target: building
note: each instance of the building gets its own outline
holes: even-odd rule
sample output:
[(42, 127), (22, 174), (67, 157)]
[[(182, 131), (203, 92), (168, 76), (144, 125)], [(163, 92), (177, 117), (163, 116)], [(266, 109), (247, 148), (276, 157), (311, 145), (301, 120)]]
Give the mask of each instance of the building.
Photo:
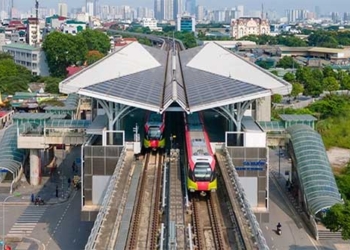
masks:
[(58, 14), (59, 16), (68, 17), (68, 7), (66, 3), (58, 3)]
[(3, 51), (12, 55), (16, 64), (20, 65), (25, 67), (32, 72), (33, 75), (47, 76), (49, 75), (49, 71), (44, 51), (39, 47), (35, 47), (27, 44), (17, 43), (11, 43), (13, 44), (4, 45), (2, 49)]
[(236, 18), (239, 18), (244, 17), (244, 6), (242, 5), (238, 5), (236, 8)]
[(74, 35), (86, 29), (87, 24), (85, 22), (81, 22), (73, 20), (67, 20), (63, 26), (62, 28), (62, 32), (66, 34), (70, 34)]
[(195, 24), (196, 26), (195, 16), (185, 16), (178, 15), (177, 18), (177, 31), (182, 31), (195, 32)]
[(232, 19), (231, 22), (232, 37), (236, 39), (249, 35), (257, 35), (270, 34), (270, 28), (269, 21), (265, 19), (263, 19), (256, 17), (242, 17), (238, 19)]
[(205, 15), (205, 11), (204, 6), (198, 5), (196, 9), (196, 16), (197, 20), (201, 21), (204, 20)]
[(2, 52), (2, 48), (5, 44), (6, 46), (6, 37), (5, 33), (0, 33), (0, 49)]
[(142, 27), (150, 27), (148, 28), (152, 31), (161, 31), (162, 29), (162, 28), (157, 26), (158, 22), (156, 19), (150, 18), (142, 18), (141, 22), (140, 23)]
[(196, 13), (196, 0), (186, 0), (186, 12), (190, 13), (191, 15), (195, 15)]
[(173, 15), (174, 19), (179, 15), (181, 15), (184, 11), (184, 1), (186, 0), (173, 0)]
[(86, 12), (87, 12), (89, 16), (94, 16), (94, 2), (87, 2), (86, 5)]
[(39, 22), (37, 18), (28, 18), (27, 29), (26, 36), (27, 34), (26, 40), (27, 38), (27, 43), (30, 45), (35, 45), (41, 42), (42, 40), (42, 35), (40, 31)]
[(174, 20), (174, 4), (174, 0), (161, 0), (161, 14), (162, 20)]

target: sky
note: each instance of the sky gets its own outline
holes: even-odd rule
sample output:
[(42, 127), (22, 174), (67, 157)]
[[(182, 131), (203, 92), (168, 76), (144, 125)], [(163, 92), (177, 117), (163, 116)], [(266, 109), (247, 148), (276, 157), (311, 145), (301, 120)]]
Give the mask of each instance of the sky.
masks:
[[(307, 9), (314, 12), (316, 4), (320, 7), (322, 13), (328, 13), (334, 11), (343, 12), (345, 11), (350, 12), (350, 7), (349, 0), (283, 0), (266, 0), (262, 1), (250, 0), (242, 0), (238, 1), (226, 0), (221, 0), (217, 1), (211, 0), (197, 0), (197, 4), (205, 6), (210, 9), (217, 9), (227, 7), (233, 7), (237, 5), (244, 5), (245, 9), (254, 10), (260, 10), (262, 2), (264, 5), (264, 10), (273, 9), (281, 13), (283, 13), (285, 9)], [(100, 4), (106, 4), (118, 6), (123, 5), (129, 5), (133, 7), (142, 6), (152, 8), (154, 0), (99, 0)], [(27, 10), (35, 6), (35, 0), (14, 0), (15, 7), (21, 10)], [(85, 0), (65, 0), (69, 8), (80, 7), (85, 4)], [(44, 7), (57, 8), (59, 0), (52, 0), (46, 1), (41, 5)]]

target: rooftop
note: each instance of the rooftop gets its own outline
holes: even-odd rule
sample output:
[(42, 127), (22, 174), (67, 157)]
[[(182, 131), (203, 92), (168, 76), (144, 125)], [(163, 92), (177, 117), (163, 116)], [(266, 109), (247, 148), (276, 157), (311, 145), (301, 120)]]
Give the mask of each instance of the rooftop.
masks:
[(10, 43), (12, 44), (3, 45), (2, 47), (6, 49), (7, 47), (8, 49), (11, 48), (25, 50), (32, 51), (36, 51), (41, 49), (39, 47), (35, 47), (27, 44), (21, 43)]
[(300, 185), (305, 197), (308, 209), (310, 214), (315, 215), (320, 211), (327, 209), (337, 203), (342, 203), (342, 201), (325, 149), (321, 136), (309, 126), (303, 125), (295, 125), (288, 128), (287, 131), (290, 135), (295, 157), (297, 173), (300, 181)]
[(317, 120), (314, 116), (310, 115), (290, 115), (282, 114), (278, 116), (284, 121), (317, 121)]
[(60, 91), (67, 94), (74, 93), (103, 100), (110, 101), (134, 107), (162, 113), (173, 104), (180, 106), (185, 112), (189, 113), (269, 96), (277, 93), (283, 95), (289, 94), (291, 90), (291, 85), (285, 81), (228, 50), (216, 43), (208, 43), (202, 46), (178, 52), (173, 60), (172, 52), (169, 52), (135, 42), (132, 42), (90, 66), (70, 77), (60, 83)]

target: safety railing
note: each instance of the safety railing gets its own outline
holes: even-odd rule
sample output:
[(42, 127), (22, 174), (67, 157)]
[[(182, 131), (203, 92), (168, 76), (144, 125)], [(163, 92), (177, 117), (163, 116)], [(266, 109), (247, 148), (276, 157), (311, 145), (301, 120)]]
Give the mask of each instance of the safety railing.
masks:
[(113, 175), (110, 181), (106, 192), (103, 201), (91, 232), (84, 250), (91, 250), (95, 249), (96, 240), (98, 239), (99, 234), (101, 226), (103, 222), (108, 211), (108, 207), (112, 197), (113, 191), (114, 189), (120, 173), (120, 169), (122, 168), (126, 154), (126, 149), (125, 147), (121, 153), (121, 154), (116, 167), (114, 171)]
[(255, 239), (259, 250), (269, 250), (269, 248), (263, 235), (262, 231), (258, 222), (252, 210), (248, 200), (246, 199), (246, 195), (244, 195), (244, 190), (239, 180), (239, 176), (232, 162), (232, 159), (226, 147), (225, 148), (225, 152), (228, 164), (232, 170), (233, 175), (234, 179), (234, 184), (235, 186), (238, 190), (238, 200), (242, 207), (245, 211), (246, 215), (246, 217), (251, 228), (252, 234), (254, 235), (252, 235)]

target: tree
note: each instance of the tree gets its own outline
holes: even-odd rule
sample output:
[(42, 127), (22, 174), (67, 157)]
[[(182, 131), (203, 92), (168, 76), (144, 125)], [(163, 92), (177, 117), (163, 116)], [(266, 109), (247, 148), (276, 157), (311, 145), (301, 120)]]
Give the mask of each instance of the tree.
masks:
[(299, 83), (296, 82), (292, 84), (292, 90), (290, 95), (293, 97), (297, 97), (299, 94), (303, 93), (304, 89), (303, 85)]
[(84, 39), (86, 44), (89, 51), (98, 51), (104, 55), (106, 55), (109, 51), (111, 46), (110, 44), (110, 40), (108, 36), (102, 32), (98, 30), (87, 29), (83, 31), (79, 33), (78, 33), (77, 37), (81, 37)]
[(272, 103), (281, 103), (282, 101), (283, 96), (282, 98), (282, 96), (278, 94), (274, 94), (273, 96), (272, 94)]
[(338, 82), (335, 77), (329, 76), (331, 77), (327, 77), (323, 79), (322, 83), (324, 90), (329, 91), (334, 91), (339, 90), (340, 86)]
[(32, 76), (30, 71), (24, 67), (16, 64), (15, 63), (12, 58), (10, 58), (5, 54), (4, 56), (4, 53), (2, 59), (0, 55), (0, 90), (2, 93), (13, 94), (16, 92), (23, 91), (28, 89), (28, 83), (32, 80)]
[(12, 58), (11, 54), (3, 52), (0, 52), (0, 60), (7, 59), (13, 59), (13, 56)]
[(325, 217), (322, 220), (325, 226), (333, 232), (336, 232), (341, 230), (342, 239), (345, 240), (349, 240), (350, 238), (350, 208), (350, 204), (349, 202), (345, 202), (345, 204), (336, 204), (330, 208), (327, 212)]
[(43, 49), (45, 52), (48, 65), (51, 75), (55, 77), (65, 77), (67, 73), (66, 69), (68, 66), (78, 64), (84, 62), (88, 50), (85, 41), (82, 36), (73, 36), (69, 34), (64, 34), (60, 32), (54, 32), (49, 34), (46, 38), (43, 43)]
[(277, 67), (281, 67), (285, 69), (288, 68), (298, 68), (299, 66), (299, 64), (295, 62), (293, 58), (288, 56), (285, 56), (281, 58), (278, 62), (276, 66)]
[(53, 94), (57, 94), (60, 93), (59, 90), (59, 83), (64, 79), (60, 78), (53, 77), (47, 76), (49, 77), (42, 77), (37, 81), (40, 82), (41, 82), (45, 83), (45, 92)]
[(96, 50), (92, 50), (94, 51), (90, 51), (87, 53), (86, 60), (88, 65), (90, 65), (96, 62), (104, 57), (104, 55), (98, 51)]
[(283, 77), (284, 80), (289, 82), (291, 83), (296, 80), (294, 79), (296, 78), (294, 74), (290, 72), (287, 72)]
[(337, 75), (337, 74), (331, 67), (327, 66), (323, 68), (323, 73), (324, 77), (336, 77)]
[(277, 70), (273, 70), (269, 73), (276, 75), (274, 76), (279, 76), (278, 71)]

